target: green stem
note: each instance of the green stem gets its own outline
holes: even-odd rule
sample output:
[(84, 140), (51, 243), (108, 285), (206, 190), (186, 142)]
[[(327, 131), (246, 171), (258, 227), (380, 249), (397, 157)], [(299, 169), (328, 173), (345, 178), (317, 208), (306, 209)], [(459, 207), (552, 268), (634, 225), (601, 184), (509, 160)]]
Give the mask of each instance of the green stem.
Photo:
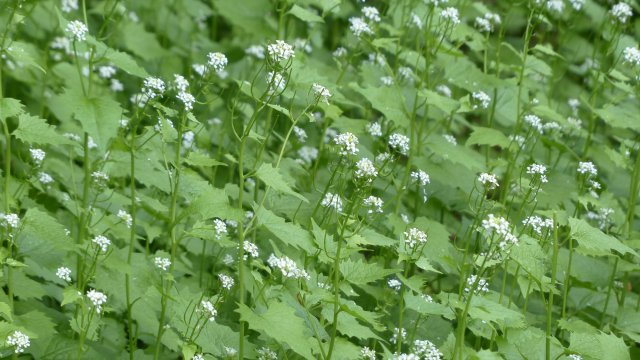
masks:
[[(129, 266), (131, 266), (134, 249), (134, 245), (136, 240), (136, 215), (137, 209), (136, 204), (135, 167), (135, 144), (137, 128), (135, 124), (131, 130), (130, 163), (130, 186), (131, 214), (132, 220), (130, 232), (127, 262)], [(126, 297), (127, 305), (127, 326), (129, 341), (129, 356), (130, 360), (134, 360), (134, 354), (136, 347), (136, 337), (133, 330), (132, 310), (133, 306), (131, 291), (131, 274), (127, 272), (125, 276)]]

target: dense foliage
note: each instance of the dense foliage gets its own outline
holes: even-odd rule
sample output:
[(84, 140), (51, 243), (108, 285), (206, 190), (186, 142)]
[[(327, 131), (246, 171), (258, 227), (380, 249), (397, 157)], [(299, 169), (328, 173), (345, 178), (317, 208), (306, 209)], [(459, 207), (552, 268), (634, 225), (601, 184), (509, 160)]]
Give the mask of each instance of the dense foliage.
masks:
[(640, 275), (638, 200), (640, 189), (640, 64), (638, 3), (600, 0), (357, 0), (1, 0), (0, 9), (1, 214), (0, 356), (45, 359), (490, 359), (628, 359), (640, 357)]

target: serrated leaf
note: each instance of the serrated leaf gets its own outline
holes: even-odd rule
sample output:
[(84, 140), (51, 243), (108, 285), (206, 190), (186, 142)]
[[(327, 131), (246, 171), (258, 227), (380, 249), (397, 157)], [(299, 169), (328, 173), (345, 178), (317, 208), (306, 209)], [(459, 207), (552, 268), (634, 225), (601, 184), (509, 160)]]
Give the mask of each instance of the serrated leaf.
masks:
[(355, 83), (350, 83), (349, 87), (358, 92), (368, 100), (373, 108), (379, 111), (388, 119), (392, 121), (397, 125), (408, 129), (410, 124), (404, 109), (405, 100), (395, 89), (384, 87), (375, 87), (363, 88)]
[(340, 271), (345, 280), (353, 284), (365, 284), (379, 280), (398, 271), (395, 269), (385, 269), (382, 265), (375, 263), (367, 263), (360, 259), (355, 261), (351, 259), (348, 259), (340, 262)]
[(11, 98), (0, 98), (0, 120), (4, 120), (10, 117), (16, 116), (23, 113), (23, 106), (19, 100)]
[(190, 152), (188, 157), (184, 159), (185, 163), (195, 166), (209, 167), (218, 166), (227, 166), (227, 164), (220, 162), (209, 157), (201, 153), (197, 152)]
[(633, 249), (625, 245), (615, 238), (602, 232), (600, 229), (595, 228), (585, 221), (577, 218), (570, 218), (569, 222), (571, 229), (571, 235), (578, 243), (577, 251), (583, 254), (593, 256), (601, 256), (612, 255), (612, 250), (622, 255), (629, 254), (638, 255)]
[(623, 340), (612, 334), (601, 333), (597, 334), (580, 333), (574, 332), (570, 336), (570, 348), (572, 351), (591, 358), (596, 359), (623, 360), (630, 360), (628, 348)]
[(492, 128), (480, 127), (475, 127), (472, 133), (467, 140), (466, 144), (467, 146), (474, 145), (479, 145), (498, 146), (502, 148), (507, 148), (509, 145), (509, 140), (503, 133), (498, 130)]
[(74, 243), (72, 239), (66, 235), (66, 228), (48, 214), (34, 207), (28, 210), (23, 219), (24, 226), (22, 230), (15, 239), (21, 254), (37, 260), (40, 265), (53, 269), (59, 266), (59, 261), (65, 256), (67, 252), (74, 249)]
[(620, 104), (614, 104), (608, 103), (602, 108), (595, 110), (595, 113), (603, 119), (609, 126), (620, 128), (625, 128), (637, 131), (640, 131), (640, 123), (637, 118), (639, 105), (637, 100), (629, 100)]
[(8, 304), (4, 302), (0, 302), (0, 315), (7, 320), (12, 321), (12, 312), (11, 308)]
[(268, 186), (275, 190), (285, 194), (294, 196), (302, 201), (308, 203), (307, 199), (299, 193), (295, 192), (285, 180), (278, 170), (272, 166), (272, 164), (267, 164), (263, 163), (257, 171), (256, 176)]
[(284, 303), (276, 301), (271, 301), (266, 311), (262, 313), (258, 313), (243, 304), (239, 304), (237, 311), (240, 315), (241, 320), (246, 321), (250, 328), (272, 338), (282, 344), (286, 344), (295, 352), (307, 359), (315, 359), (311, 351), (317, 346), (311, 341), (313, 338), (309, 329), (306, 327), (303, 319), (295, 315), (295, 310)]
[(78, 301), (80, 299), (82, 299), (82, 295), (76, 288), (72, 287), (68, 287), (63, 290), (63, 299), (61, 303), (61, 306), (74, 303)]
[(311, 234), (297, 224), (289, 222), (263, 207), (259, 207), (255, 212), (257, 223), (258, 226), (262, 226), (274, 235), (284, 243), (291, 246), (304, 250), (309, 254), (314, 253), (316, 249), (313, 245), (313, 240)]
[(19, 117), (19, 124), (17, 129), (12, 134), (17, 138), (25, 142), (36, 144), (46, 144), (59, 145), (76, 144), (76, 143), (56, 132), (55, 126), (48, 124), (45, 119), (42, 119), (36, 116), (32, 116), (28, 114), (21, 114)]
[(324, 21), (321, 17), (314, 13), (309, 10), (303, 8), (299, 6), (294, 4), (292, 8), (287, 12), (305, 22), (318, 22), (323, 23)]

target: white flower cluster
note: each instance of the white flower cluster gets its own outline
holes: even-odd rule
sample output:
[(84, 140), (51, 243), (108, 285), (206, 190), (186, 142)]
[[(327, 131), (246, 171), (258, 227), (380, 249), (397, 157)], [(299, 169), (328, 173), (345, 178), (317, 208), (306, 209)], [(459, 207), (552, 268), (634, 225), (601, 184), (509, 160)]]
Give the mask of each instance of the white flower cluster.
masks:
[(534, 163), (534, 164), (529, 165), (527, 168), (527, 174), (532, 175), (534, 175), (534, 178), (539, 176), (541, 183), (547, 183), (548, 181), (546, 174), (547, 169), (546, 166), (539, 164)]
[(315, 97), (328, 104), (328, 99), (332, 96), (329, 90), (325, 87), (319, 84), (315, 83), (312, 86), (312, 92), (313, 90)]
[(576, 11), (580, 11), (584, 5), (585, 1), (586, 0), (569, 0), (569, 1), (571, 5)]
[(227, 226), (225, 222), (220, 219), (214, 219), (213, 224), (214, 224), (214, 228), (216, 239), (220, 239), (222, 235), (227, 233)]
[(419, 359), (428, 360), (440, 360), (443, 355), (439, 350), (433, 343), (428, 340), (414, 340), (414, 347), (413, 352), (417, 355)]
[(110, 65), (104, 65), (106, 66), (102, 66), (98, 67), (98, 73), (99, 77), (106, 79), (108, 79), (112, 77), (116, 74), (117, 70), (114, 66)]
[(475, 17), (475, 25), (479, 30), (481, 32), (486, 32), (488, 33), (493, 32), (495, 27), (501, 24), (501, 18), (498, 14), (492, 13), (485, 13), (483, 17)]
[[(472, 290), (477, 295), (488, 293), (489, 289), (487, 280), (482, 278), (478, 279), (477, 275), (470, 275), (468, 279), (467, 278), (467, 283), (464, 290), (465, 293), (470, 293)], [(473, 288), (476, 281), (477, 280), (478, 282), (476, 286), (475, 289)]]
[(342, 207), (342, 201), (339, 195), (338, 194), (334, 194), (330, 192), (327, 192), (324, 197), (321, 203), (321, 206), (334, 208), (337, 212), (341, 212), (343, 208)]
[(583, 360), (582, 356), (575, 354), (572, 354), (568, 355), (568, 357), (570, 360)]
[(393, 334), (391, 339), (390, 340), (391, 343), (394, 344), (398, 343), (399, 342), (397, 341), (402, 342), (406, 339), (407, 335), (406, 329), (402, 328), (394, 328)]
[(243, 247), (245, 254), (247, 254), (253, 258), (258, 258), (259, 256), (259, 250), (257, 246), (253, 243), (249, 241), (245, 240), (243, 243)]
[(378, 137), (382, 136), (382, 132), (381, 125), (377, 122), (373, 122), (366, 125), (366, 130), (370, 135), (374, 137)]
[(233, 287), (234, 283), (234, 279), (231, 277), (227, 275), (223, 274), (219, 274), (218, 276), (222, 286), (224, 289), (229, 290)]
[(403, 233), (404, 237), (405, 243), (409, 248), (414, 249), (420, 245), (424, 245), (427, 241), (427, 234), (424, 232), (416, 228), (411, 228)]
[(196, 102), (195, 97), (191, 94), (187, 92), (183, 91), (180, 91), (176, 96), (177, 99), (181, 101), (184, 105), (185, 111), (191, 111), (193, 108), (193, 104)]
[(591, 162), (579, 162), (577, 170), (578, 173), (589, 176), (596, 176), (598, 172), (596, 166)]
[(92, 303), (96, 310), (96, 313), (99, 314), (102, 312), (102, 306), (106, 303), (107, 299), (107, 296), (103, 293), (93, 289), (88, 291), (86, 295)]
[(44, 172), (40, 172), (38, 175), (38, 179), (43, 185), (47, 185), (50, 184), (54, 182), (54, 180), (49, 174)]
[(143, 85), (142, 94), (145, 95), (147, 100), (150, 100), (162, 95), (166, 88), (164, 81), (162, 79), (154, 77), (148, 77), (144, 80)]
[(25, 334), (20, 331), (16, 330), (12, 334), (8, 336), (6, 341), (8, 346), (16, 346), (15, 351), (14, 349), (15, 354), (19, 354), (24, 352), (24, 350), (30, 346), (30, 338)]
[(257, 350), (258, 356), (257, 360), (277, 360), (278, 358), (277, 354), (269, 348), (263, 347)]
[(390, 288), (396, 292), (400, 291), (402, 284), (399, 280), (395, 278), (392, 278), (388, 280), (387, 284), (389, 287)]
[(269, 92), (271, 93), (275, 93), (280, 92), (284, 90), (286, 86), (286, 78), (281, 74), (277, 72), (271, 71), (267, 73), (267, 77), (266, 81), (269, 86)]
[(363, 200), (363, 205), (372, 208), (367, 211), (370, 214), (375, 212), (380, 213), (384, 212), (383, 211), (382, 209), (383, 205), (383, 200), (378, 197), (374, 196), (369, 196)]
[(378, 10), (374, 7), (368, 6), (362, 8), (362, 13), (364, 17), (371, 21), (376, 23), (381, 21)]
[(496, 233), (499, 237), (500, 242), (499, 242), (498, 246), (503, 250), (507, 249), (509, 246), (518, 244), (518, 240), (516, 236), (511, 233), (510, 229), (511, 225), (505, 218), (501, 217), (497, 217), (493, 214), (489, 214), (487, 219), (482, 220), (482, 226), (486, 232), (487, 236), (491, 236)]
[(629, 18), (633, 15), (632, 8), (627, 4), (623, 2), (621, 2), (615, 5), (614, 5), (610, 11), (611, 15), (621, 23), (626, 24)]
[(453, 145), (457, 145), (458, 144), (456, 139), (453, 135), (449, 134), (443, 134), (443, 138), (449, 143)]
[(193, 360), (204, 360), (204, 358), (203, 354), (199, 353), (197, 353), (190, 359)]
[(398, 68), (398, 73), (401, 77), (402, 78), (409, 83), (413, 83), (414, 79), (413, 78), (413, 71), (410, 67), (402, 66)]
[(549, 0), (546, 2), (546, 6), (547, 10), (555, 12), (560, 14), (564, 12), (565, 5), (563, 1), (564, 0)]
[(356, 170), (354, 174), (356, 179), (363, 180), (368, 183), (372, 182), (378, 175), (378, 172), (373, 162), (367, 158), (361, 158), (356, 164)]
[(155, 257), (154, 260), (154, 265), (158, 268), (166, 272), (171, 265), (171, 262), (169, 258), (159, 257)]
[(333, 139), (334, 143), (339, 146), (339, 155), (356, 155), (359, 151), (357, 147), (359, 143), (358, 139), (353, 133), (347, 132), (338, 135)]
[(541, 134), (545, 133), (544, 132), (544, 126), (542, 123), (541, 119), (537, 116), (532, 114), (529, 114), (524, 116), (524, 122), (526, 123)]
[(276, 43), (269, 44), (267, 47), (267, 50), (271, 59), (278, 64), (281, 61), (286, 61), (296, 56), (293, 47), (289, 44), (282, 40), (276, 40)]
[(117, 216), (119, 218), (123, 221), (128, 228), (131, 228), (133, 220), (132, 216), (126, 211), (121, 209), (121, 210), (118, 211)]
[(358, 17), (352, 17), (350, 18), (349, 19), (351, 32), (357, 37), (359, 37), (363, 34), (373, 34), (373, 32), (367, 23), (362, 18)]
[(41, 165), (46, 156), (46, 151), (45, 153), (42, 149), (34, 148), (30, 148), (30, 151), (31, 157), (34, 162), (37, 166)]
[(0, 213), (0, 219), (5, 226), (7, 225), (13, 229), (15, 229), (18, 227), (20, 220), (18, 215), (14, 213), (6, 214)]
[(63, 12), (68, 13), (74, 10), (78, 10), (78, 1), (76, 0), (62, 0), (61, 3), (61, 9)]
[(285, 256), (281, 257), (276, 257), (275, 254), (271, 254), (267, 261), (268, 265), (272, 268), (276, 268), (279, 269), (283, 276), (288, 278), (301, 279), (305, 279), (309, 281), (310, 277), (304, 269), (300, 269), (295, 262), (291, 259)]
[(410, 141), (408, 137), (404, 135), (397, 133), (393, 133), (390, 137), (388, 141), (388, 145), (394, 150), (403, 155), (408, 155), (410, 148)]
[(198, 310), (200, 311), (204, 311), (208, 317), (208, 320), (211, 322), (215, 321), (215, 319), (217, 315), (217, 311), (211, 301), (207, 300), (202, 300), (200, 306), (202, 308)]
[(428, 174), (424, 171), (422, 170), (417, 170), (419, 171), (414, 171), (410, 173), (412, 180), (416, 182), (422, 186), (425, 186), (430, 183), (430, 178)]
[(440, 14), (440, 16), (443, 20), (447, 22), (451, 22), (454, 26), (460, 23), (459, 14), (458, 10), (456, 8), (452, 7), (448, 7), (448, 8), (442, 10)]
[(86, 40), (86, 34), (88, 30), (87, 26), (82, 22), (78, 20), (75, 20), (68, 23), (66, 27), (66, 31), (70, 36), (72, 41), (82, 41)]
[(632, 64), (630, 65), (640, 66), (640, 50), (636, 47), (626, 47), (623, 52), (624, 62), (627, 63)]
[(219, 73), (224, 71), (228, 63), (228, 60), (225, 54), (218, 52), (212, 52), (207, 54), (208, 62), (207, 60), (207, 65), (211, 68), (216, 72)]
[(108, 174), (105, 173), (100, 171), (96, 171), (91, 174), (91, 175), (94, 181), (95, 182), (99, 185), (103, 185), (110, 180)]
[(314, 147), (308, 146), (302, 146), (298, 151), (298, 155), (303, 163), (311, 164), (317, 157), (318, 155), (318, 149)]
[(260, 45), (252, 45), (245, 49), (245, 54), (250, 55), (262, 60), (263, 59), (265, 58), (265, 50), (264, 46)]
[(484, 92), (482, 91), (477, 91), (472, 93), (473, 106), (472, 104), (473, 109), (477, 109), (479, 105), (482, 109), (487, 109), (490, 105), (492, 100), (491, 97)]
[(369, 348), (369, 347), (366, 346), (361, 349), (360, 354), (361, 358), (365, 359), (366, 360), (374, 360), (376, 359), (376, 355), (375, 350)]
[(102, 235), (97, 235), (99, 236), (94, 237), (92, 241), (94, 243), (98, 246), (103, 253), (106, 253), (110, 244), (111, 244), (110, 240), (106, 237)]
[(477, 180), (486, 187), (490, 190), (492, 190), (498, 187), (499, 187), (499, 185), (496, 176), (493, 174), (485, 173), (481, 173), (478, 178)]
[(72, 281), (71, 276), (71, 270), (67, 267), (59, 267), (56, 272), (56, 276), (62, 280), (69, 282), (71, 282)]
[(452, 96), (452, 92), (450, 88), (447, 85), (441, 84), (435, 87), (437, 92), (446, 97), (451, 98)]
[(538, 216), (530, 216), (522, 221), (523, 225), (526, 226), (528, 225), (531, 226), (535, 233), (540, 236), (543, 234), (543, 230), (546, 229), (552, 230), (554, 226), (553, 220), (548, 218), (544, 219)]
[(614, 210), (610, 208), (601, 208), (596, 211), (598, 212), (589, 211), (586, 215), (587, 219), (597, 222), (600, 230), (604, 230), (612, 223), (611, 216), (614, 212)]
[(393, 77), (389, 76), (381, 76), (380, 79), (381, 83), (386, 86), (391, 86), (394, 84), (394, 80)]
[(337, 47), (332, 54), (334, 57), (339, 58), (343, 57), (347, 55), (347, 50), (343, 47)]

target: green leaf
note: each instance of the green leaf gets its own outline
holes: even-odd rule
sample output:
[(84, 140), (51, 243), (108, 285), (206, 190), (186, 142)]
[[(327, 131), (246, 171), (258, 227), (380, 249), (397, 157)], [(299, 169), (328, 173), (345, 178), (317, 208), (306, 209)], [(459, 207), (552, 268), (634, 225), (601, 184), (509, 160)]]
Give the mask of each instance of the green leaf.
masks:
[(264, 313), (259, 313), (252, 310), (244, 304), (240, 304), (236, 312), (238, 312), (242, 321), (246, 321), (249, 327), (253, 330), (270, 337), (279, 343), (288, 345), (295, 352), (307, 359), (315, 359), (311, 350), (316, 348), (316, 344), (312, 341), (313, 336), (308, 328), (306, 327), (303, 319), (295, 315), (295, 310), (284, 303), (274, 300), (269, 303), (268, 309)]
[(217, 166), (227, 166), (227, 164), (218, 161), (208, 157), (204, 154), (197, 152), (190, 152), (188, 157), (184, 159), (185, 163), (194, 166), (210, 167)]
[(145, 69), (140, 66), (129, 54), (111, 48), (102, 42), (97, 40), (93, 37), (87, 37), (87, 43), (95, 46), (97, 53), (101, 54), (115, 66), (129, 74), (143, 78), (149, 76)]
[(286, 222), (285, 219), (278, 216), (263, 207), (259, 207), (255, 212), (257, 223), (258, 226), (262, 226), (274, 235), (284, 243), (291, 246), (304, 250), (309, 254), (314, 253), (316, 249), (313, 245), (313, 239), (310, 233), (297, 224), (290, 222)]
[(23, 113), (23, 106), (19, 100), (11, 98), (0, 98), (0, 120), (4, 120), (10, 117), (16, 116)]
[(288, 12), (288, 14), (290, 14), (298, 18), (303, 21), (308, 23), (313, 22), (318, 22), (323, 23), (324, 21), (322, 18), (309, 10), (303, 8), (297, 5), (293, 5), (293, 6)]
[(4, 302), (0, 302), (0, 315), (6, 319), (6, 320), (13, 321), (12, 318), (12, 312), (11, 308), (8, 304)]
[(382, 265), (375, 263), (367, 263), (360, 259), (355, 261), (351, 259), (348, 259), (340, 262), (340, 270), (345, 280), (353, 284), (365, 284), (376, 281), (396, 272), (398, 271), (395, 269), (385, 269)]
[(404, 98), (400, 95), (396, 89), (384, 87), (375, 87), (363, 88), (355, 83), (350, 83), (349, 87), (358, 92), (368, 100), (373, 108), (379, 111), (388, 119), (392, 121), (397, 125), (409, 129), (410, 123), (403, 106), (405, 102)]
[(474, 145), (479, 145), (498, 146), (502, 148), (507, 148), (510, 143), (508, 139), (501, 131), (491, 128), (479, 127), (475, 127), (472, 133), (468, 139), (466, 143), (467, 146)]
[(603, 119), (610, 126), (618, 128), (625, 128), (637, 131), (640, 131), (640, 123), (637, 118), (639, 106), (637, 100), (629, 100), (623, 103), (615, 105), (608, 102), (603, 108), (595, 110), (595, 113)]
[(37, 59), (38, 55), (38, 51), (36, 47), (32, 44), (19, 41), (12, 40), (11, 45), (8, 47), (6, 49), (7, 54), (11, 57), (14, 62), (24, 65), (33, 67), (41, 71), (42, 73), (46, 73), (43, 67), (38, 63)]
[(74, 303), (82, 299), (82, 294), (74, 287), (68, 287), (63, 290), (63, 299), (61, 303), (61, 306)]
[(633, 249), (625, 245), (615, 238), (602, 232), (598, 229), (591, 226), (590, 224), (583, 220), (575, 218), (570, 218), (569, 222), (571, 229), (571, 235), (578, 243), (577, 251), (583, 254), (593, 256), (604, 256), (611, 255), (613, 251), (623, 255), (628, 254), (638, 255)]
[(12, 133), (16, 138), (28, 143), (39, 144), (65, 145), (70, 144), (76, 144), (76, 143), (56, 132), (55, 127), (47, 123), (45, 119), (42, 119), (36, 116), (32, 116), (28, 114), (21, 114), (19, 117), (19, 124), (17, 129)]
[(510, 309), (494, 301), (482, 296), (474, 296), (472, 299), (471, 306), (469, 310), (469, 316), (472, 318), (484, 321), (495, 323), (503, 327), (518, 328), (524, 327), (526, 325), (524, 316), (519, 312)]
[(256, 176), (268, 186), (279, 192), (289, 195), (295, 196), (297, 198), (307, 203), (309, 202), (305, 197), (298, 193), (293, 190), (290, 186), (285, 180), (278, 170), (271, 165), (273, 164), (265, 164), (263, 163), (257, 171)]
[(28, 210), (23, 219), (24, 226), (22, 230), (15, 239), (21, 254), (27, 256), (32, 259), (37, 259), (38, 264), (46, 268), (53, 269), (57, 268), (67, 252), (74, 249), (74, 242), (66, 233), (65, 227), (47, 213), (40, 210), (34, 207)]
[(583, 333), (572, 332), (570, 336), (570, 350), (581, 355), (596, 359), (621, 360), (630, 360), (628, 348), (623, 340), (612, 334), (601, 333), (597, 334)]
[(458, 101), (445, 96), (443, 96), (436, 92), (428, 90), (420, 90), (420, 95), (426, 99), (426, 103), (439, 109), (446, 114), (450, 114), (456, 111), (460, 107), (460, 103)]

